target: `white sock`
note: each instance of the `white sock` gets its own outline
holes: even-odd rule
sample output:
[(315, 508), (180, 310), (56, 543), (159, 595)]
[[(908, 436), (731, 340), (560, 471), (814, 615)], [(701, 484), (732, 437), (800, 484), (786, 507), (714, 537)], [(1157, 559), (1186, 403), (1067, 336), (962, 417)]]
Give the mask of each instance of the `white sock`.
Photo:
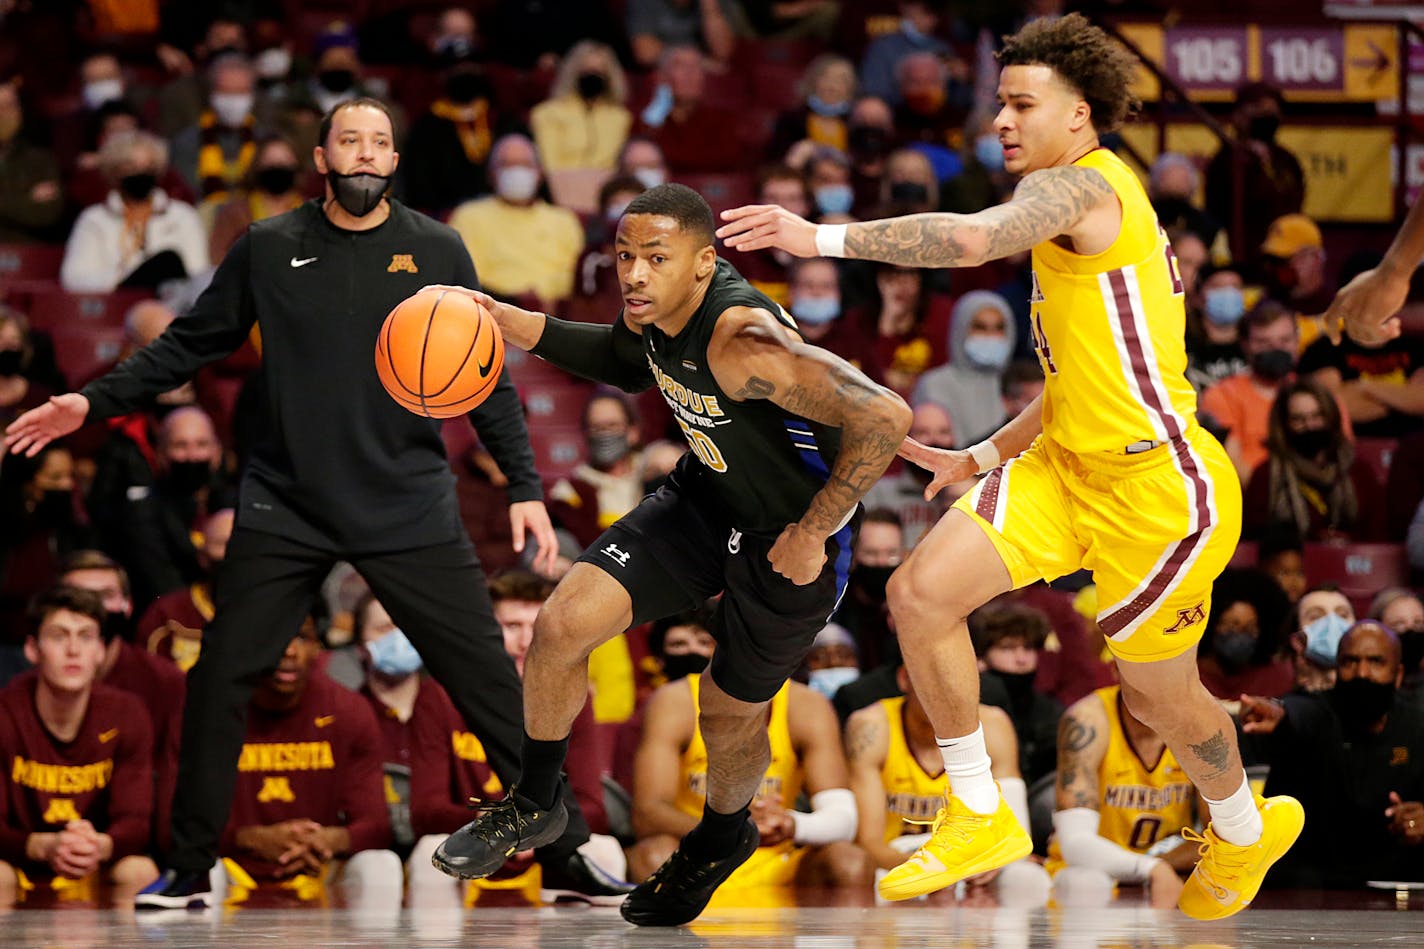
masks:
[(958, 797), (972, 810), (980, 814), (993, 814), (998, 808), (999, 790), (992, 776), (990, 759), (986, 748), (982, 726), (978, 726), (970, 735), (948, 739), (936, 737), (949, 781), (951, 793)]
[(1263, 832), (1263, 822), (1248, 781), (1243, 771), (1241, 786), (1225, 800), (1217, 801), (1206, 798), (1211, 818), (1211, 826), (1216, 835), (1226, 842), (1239, 846), (1248, 846), (1258, 842)]

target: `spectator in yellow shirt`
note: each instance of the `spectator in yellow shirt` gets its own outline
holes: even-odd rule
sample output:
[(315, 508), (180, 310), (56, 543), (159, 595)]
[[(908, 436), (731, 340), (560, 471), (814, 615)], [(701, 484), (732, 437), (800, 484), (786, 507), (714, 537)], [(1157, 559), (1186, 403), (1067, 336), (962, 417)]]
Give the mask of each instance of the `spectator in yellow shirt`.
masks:
[(464, 203), (455, 209), (449, 223), (460, 234), (473, 259), (484, 289), (502, 297), (535, 296), (546, 309), (568, 297), (572, 291), (576, 264), (584, 244), (583, 230), (576, 215), (539, 197), (543, 174), (534, 143), (525, 135), (513, 134), (500, 138), (493, 146), (489, 166), (494, 195)]
[(607, 45), (586, 39), (575, 45), (563, 59), (548, 98), (532, 109), (530, 119), (533, 135), (545, 168), (550, 173), (574, 169), (614, 170), (632, 124), (632, 115), (626, 107), (628, 92), (626, 75), (613, 52)]

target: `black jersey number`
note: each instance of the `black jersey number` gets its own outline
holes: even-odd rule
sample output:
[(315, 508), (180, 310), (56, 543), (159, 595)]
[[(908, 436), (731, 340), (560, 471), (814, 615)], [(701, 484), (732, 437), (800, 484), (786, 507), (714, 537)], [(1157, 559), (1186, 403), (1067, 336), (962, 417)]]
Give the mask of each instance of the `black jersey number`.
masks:
[(691, 426), (679, 418), (677, 421), (691, 449), (702, 462), (711, 470), (718, 473), (724, 473), (729, 469), (722, 454), (710, 437), (704, 432)]

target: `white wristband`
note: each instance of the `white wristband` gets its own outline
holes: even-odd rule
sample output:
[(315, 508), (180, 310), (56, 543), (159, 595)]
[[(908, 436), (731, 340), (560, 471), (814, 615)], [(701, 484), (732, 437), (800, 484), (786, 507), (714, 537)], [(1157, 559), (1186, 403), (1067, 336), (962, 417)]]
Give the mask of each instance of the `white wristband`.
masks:
[(840, 258), (845, 257), (845, 244), (848, 225), (844, 224), (816, 225), (815, 238), (815, 243), (818, 254), (823, 257)]
[(984, 440), (970, 447), (968, 451), (978, 467), (978, 472), (982, 474), (1000, 465), (1002, 460), (998, 449), (991, 440)]

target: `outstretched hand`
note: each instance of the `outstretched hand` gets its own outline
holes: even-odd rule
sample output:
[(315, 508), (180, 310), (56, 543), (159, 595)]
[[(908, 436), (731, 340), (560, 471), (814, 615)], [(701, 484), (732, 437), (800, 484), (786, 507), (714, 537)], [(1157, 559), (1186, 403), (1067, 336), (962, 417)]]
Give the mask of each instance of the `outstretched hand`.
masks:
[(1325, 313), (1320, 318), (1323, 332), (1337, 345), (1341, 342), (1342, 332), (1362, 346), (1378, 347), (1398, 337), (1402, 330), (1398, 312), (1406, 300), (1409, 288), (1409, 276), (1379, 267), (1359, 274), (1340, 290)]
[(1246, 734), (1270, 734), (1275, 730), (1286, 713), (1283, 705), (1271, 699), (1242, 694), (1240, 698), (1242, 729)]
[(955, 450), (935, 448), (925, 445), (910, 437), (906, 437), (897, 451), (899, 456), (925, 470), (932, 472), (933, 478), (924, 491), (924, 498), (928, 501), (946, 487), (973, 477), (978, 473), (978, 464), (967, 450)]
[(531, 536), (536, 546), (536, 553), (532, 565), (535, 572), (545, 576), (553, 574), (558, 554), (558, 540), (545, 504), (540, 500), (511, 503), (509, 509), (512, 533), (512, 545), (515, 553), (523, 553), (526, 541), (526, 533)]
[(68, 393), (52, 397), (45, 403), (23, 413), (6, 428), (4, 439), (4, 451), (33, 457), (48, 443), (73, 432), (83, 425), (90, 408), (89, 399), (78, 393)]
[(816, 225), (777, 205), (749, 205), (722, 212), (721, 217), (728, 223), (716, 231), (716, 236), (724, 241), (729, 248), (744, 252), (770, 248), (778, 248), (799, 257), (815, 257), (820, 255), (816, 245)]

